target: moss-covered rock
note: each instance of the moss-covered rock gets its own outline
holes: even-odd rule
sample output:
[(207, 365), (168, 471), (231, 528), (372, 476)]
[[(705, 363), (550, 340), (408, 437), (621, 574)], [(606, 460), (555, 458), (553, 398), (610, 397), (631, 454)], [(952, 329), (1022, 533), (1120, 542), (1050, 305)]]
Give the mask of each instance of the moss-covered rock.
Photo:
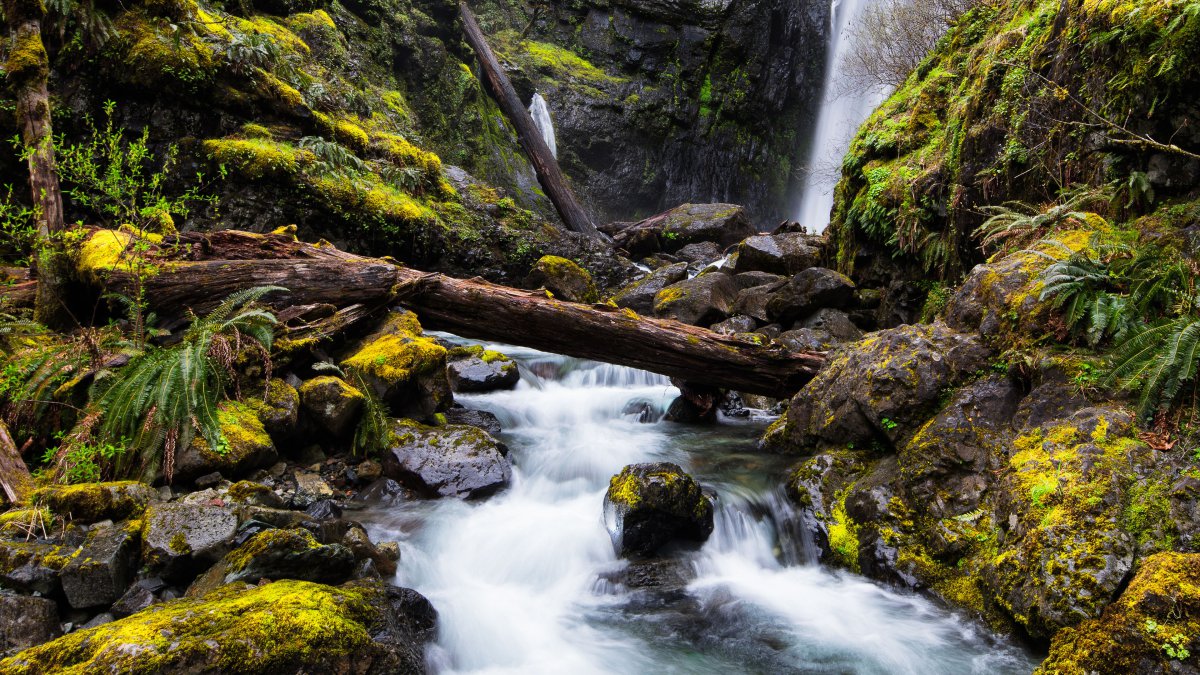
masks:
[(263, 579), (277, 580), (290, 579), (330, 584), (346, 582), (355, 570), (355, 557), (349, 549), (339, 544), (322, 545), (305, 529), (267, 529), (258, 533), (226, 556), (192, 584), (187, 593), (189, 597), (201, 597), (224, 585), (240, 581), (253, 582)]
[(471, 498), (485, 497), (508, 485), (511, 478), (511, 467), (506, 455), (507, 449), (480, 428), (470, 426), (449, 424), (437, 427), (428, 427), (409, 420), (396, 420), (392, 424), (387, 446), (384, 450), (382, 463), (384, 475), (428, 496)]
[(447, 350), (430, 337), (425, 336), (415, 314), (407, 311), (392, 312), (383, 325), (361, 341), (342, 361), (342, 366), (357, 376), (390, 406), (393, 413), (399, 415), (408, 413), (424, 416), (443, 410), (450, 405), (452, 398), (446, 374), (446, 360)]
[(290, 438), (296, 433), (300, 406), (300, 396), (296, 388), (279, 378), (272, 378), (266, 384), (262, 394), (248, 398), (245, 402), (257, 414), (265, 429), (276, 443)]
[(1053, 639), (1048, 657), (1035, 673), (1039, 675), (1062, 675), (1091, 672), (1134, 673), (1190, 673), (1200, 671), (1200, 555), (1185, 553), (1160, 553), (1144, 560), (1133, 579), (1117, 601), (1105, 609), (1101, 616), (1084, 622), (1077, 627), (1061, 630)]
[(640, 314), (649, 315), (653, 312), (655, 295), (665, 287), (687, 279), (687, 264), (682, 262), (661, 267), (651, 272), (634, 282), (625, 286), (615, 293), (612, 300), (618, 307), (630, 309)]
[(728, 318), (738, 294), (739, 288), (731, 275), (719, 271), (715, 271), (677, 282), (661, 289), (654, 297), (653, 311), (655, 316), (674, 319), (683, 323), (705, 327)]
[(592, 303), (598, 301), (598, 292), (590, 273), (574, 261), (557, 256), (547, 255), (542, 257), (535, 263), (526, 280), (527, 285), (534, 288), (541, 287), (549, 291), (557, 298), (571, 302)]
[(119, 521), (140, 516), (148, 504), (158, 499), (158, 493), (146, 483), (132, 481), (89, 483), (65, 486), (53, 486), (41, 489), (34, 493), (33, 500), (46, 506), (55, 514), (85, 523), (106, 520)]
[(177, 454), (175, 461), (174, 481), (188, 481), (217, 471), (228, 479), (235, 479), (255, 469), (269, 465), (277, 460), (278, 456), (274, 443), (253, 407), (236, 401), (225, 401), (220, 403), (217, 415), (223, 441), (222, 447), (213, 449), (202, 436), (196, 436), (188, 447)]
[(234, 583), (201, 599), (182, 599), (156, 605), (127, 618), (75, 633), (0, 661), (0, 670), (17, 675), (57, 672), (120, 672), (124, 673), (199, 672), (248, 673), (356, 672), (361, 673), (422, 672), (419, 642), (406, 635), (387, 631), (403, 619), (382, 584), (364, 582), (337, 587), (287, 580), (254, 587)]
[(618, 555), (632, 557), (652, 556), (661, 548), (673, 540), (704, 542), (713, 530), (713, 505), (696, 481), (677, 465), (670, 463), (629, 465), (611, 479), (604, 501), (604, 517)]
[(309, 416), (318, 426), (336, 437), (342, 437), (356, 422), (365, 398), (364, 394), (339, 377), (333, 376), (319, 376), (303, 382), (299, 390), (301, 404)]
[(456, 392), (484, 392), (502, 389), (510, 389), (516, 385), (520, 378), (517, 363), (502, 353), (486, 349), (480, 345), (453, 348), (448, 353), (447, 371), (452, 389)]

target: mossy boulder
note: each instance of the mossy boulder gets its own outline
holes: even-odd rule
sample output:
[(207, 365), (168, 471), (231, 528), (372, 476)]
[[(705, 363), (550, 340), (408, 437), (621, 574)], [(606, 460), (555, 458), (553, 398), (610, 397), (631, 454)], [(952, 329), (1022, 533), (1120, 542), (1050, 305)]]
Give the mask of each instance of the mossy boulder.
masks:
[(246, 405), (255, 411), (267, 432), (277, 444), (290, 439), (296, 434), (301, 400), (297, 389), (280, 378), (272, 378), (266, 384), (263, 392), (246, 400)]
[(383, 453), (383, 475), (427, 496), (473, 498), (487, 496), (508, 485), (511, 478), (511, 468), (504, 447), (480, 428), (470, 426), (449, 424), (437, 427), (428, 427), (409, 420), (395, 420), (392, 424), (387, 447)]
[(1036, 675), (1065, 675), (1079, 673), (1200, 673), (1200, 553), (1158, 553), (1144, 560), (1133, 579), (1117, 601), (1107, 607), (1099, 617), (1088, 620), (1075, 627), (1061, 630), (1053, 638), (1048, 657), (1036, 671)]
[(357, 420), (365, 398), (364, 394), (339, 377), (326, 375), (313, 378), (304, 382), (299, 389), (300, 402), (304, 409), (317, 426), (336, 437), (341, 437), (351, 430)]
[(61, 590), (59, 572), (70, 560), (77, 548), (29, 541), (0, 541), (0, 582), (4, 587), (26, 593), (38, 593), (44, 595), (53, 595)]
[(655, 295), (653, 311), (656, 317), (673, 319), (687, 324), (699, 326), (708, 326), (728, 318), (738, 295), (739, 289), (733, 277), (720, 271), (715, 271), (684, 280), (665, 287)]
[(667, 211), (617, 230), (614, 235), (614, 242), (634, 255), (646, 255), (657, 252), (673, 253), (690, 244), (712, 242), (722, 248), (729, 247), (756, 232), (743, 207), (732, 204), (713, 203), (709, 204), (683, 204)]
[(452, 403), (452, 395), (446, 373), (447, 350), (430, 337), (425, 336), (415, 314), (404, 310), (391, 313), (381, 326), (357, 345), (342, 361), (342, 366), (358, 376), (382, 399), (388, 404), (393, 414), (427, 416), (445, 409)]
[(230, 550), (238, 525), (238, 518), (228, 509), (214, 505), (175, 502), (153, 505), (146, 513), (142, 535), (142, 558), (148, 569), (170, 579), (187, 581), (199, 571), (215, 563)]
[(456, 392), (483, 392), (513, 388), (520, 379), (517, 363), (502, 353), (486, 349), (478, 344), (470, 346), (453, 348), (448, 352), (447, 371), (452, 389)]
[(350, 672), (368, 674), (424, 672), (420, 640), (411, 629), (422, 626), (426, 635), (433, 615), (426, 600), (423, 604), (386, 589), (381, 582), (356, 582), (337, 588), (303, 581), (286, 580), (255, 587), (234, 583), (199, 599), (186, 598), (158, 604), (129, 617), (69, 635), (0, 661), (0, 671), (17, 675), (56, 672), (119, 672), (133, 675), (169, 672), (217, 673), (275, 673)]
[(713, 504), (693, 478), (674, 463), (651, 463), (627, 466), (611, 480), (604, 499), (604, 517), (615, 549), (622, 557), (647, 557), (655, 555), (663, 546), (673, 541), (704, 542), (713, 531)]
[(336, 585), (349, 580), (355, 569), (355, 556), (348, 548), (339, 544), (322, 545), (305, 529), (266, 529), (256, 534), (243, 544), (231, 552), (194, 582), (187, 592), (189, 596), (200, 597), (221, 586), (239, 581), (254, 582), (264, 579), (276, 580), (291, 579)]
[(34, 501), (43, 504), (56, 514), (86, 523), (107, 520), (117, 521), (140, 516), (148, 504), (158, 499), (158, 493), (147, 484), (133, 481), (121, 481), (102, 483), (88, 483), (65, 486), (52, 486), (37, 491), (33, 497)]
[(274, 443), (254, 409), (249, 405), (234, 401), (225, 401), (219, 404), (218, 417), (223, 443), (222, 447), (213, 449), (204, 437), (197, 435), (189, 446), (178, 453), (175, 459), (173, 480), (186, 482), (217, 471), (226, 479), (236, 479), (254, 470), (271, 464), (279, 459)]
[(540, 258), (534, 265), (526, 279), (526, 285), (533, 288), (542, 287), (549, 291), (557, 298), (571, 302), (593, 303), (598, 301), (598, 292), (590, 273), (575, 262), (558, 256), (547, 255)]
[(624, 287), (613, 296), (612, 300), (618, 307), (627, 308), (644, 315), (652, 314), (654, 307), (654, 297), (665, 287), (687, 279), (688, 268), (687, 264), (682, 262), (661, 267), (647, 274), (640, 279)]

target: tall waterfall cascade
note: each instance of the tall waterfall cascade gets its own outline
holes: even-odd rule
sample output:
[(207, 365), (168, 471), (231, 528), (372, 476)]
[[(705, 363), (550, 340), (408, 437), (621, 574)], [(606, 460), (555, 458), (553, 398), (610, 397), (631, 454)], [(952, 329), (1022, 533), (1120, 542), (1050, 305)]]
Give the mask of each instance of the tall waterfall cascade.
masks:
[(889, 92), (878, 88), (862, 91), (846, 87), (848, 57), (853, 29), (866, 10), (879, 0), (831, 0), (831, 26), (822, 91), (823, 100), (813, 132), (809, 154), (805, 163), (805, 174), (795, 219), (806, 228), (822, 231), (827, 227), (834, 200), (833, 193), (840, 174), (841, 158), (848, 149), (857, 129), (883, 101)]
[(545, 98), (539, 93), (535, 93), (532, 99), (529, 111), (535, 125), (541, 133), (542, 136), (552, 155), (557, 159), (557, 153), (555, 133), (553, 125)]

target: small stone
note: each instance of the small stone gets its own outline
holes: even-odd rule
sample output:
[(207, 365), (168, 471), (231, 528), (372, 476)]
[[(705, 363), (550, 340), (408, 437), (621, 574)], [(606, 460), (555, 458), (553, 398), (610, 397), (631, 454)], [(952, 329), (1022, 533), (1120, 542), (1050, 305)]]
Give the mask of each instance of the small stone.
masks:
[(320, 500), (333, 498), (334, 494), (332, 489), (317, 473), (300, 471), (294, 475), (297, 486), (296, 491), (292, 498), (292, 502), (295, 506), (305, 508)]
[(309, 516), (317, 520), (325, 520), (341, 518), (342, 514), (342, 510), (333, 500), (327, 499), (323, 499), (313, 503), (306, 509), (305, 513)]
[(382, 467), (380, 463), (373, 460), (366, 460), (356, 466), (355, 471), (358, 481), (366, 482), (368, 483), (378, 479), (382, 474)]
[(214, 472), (199, 477), (194, 480), (194, 483), (197, 487), (202, 489), (214, 487), (218, 485), (224, 480), (220, 472)]

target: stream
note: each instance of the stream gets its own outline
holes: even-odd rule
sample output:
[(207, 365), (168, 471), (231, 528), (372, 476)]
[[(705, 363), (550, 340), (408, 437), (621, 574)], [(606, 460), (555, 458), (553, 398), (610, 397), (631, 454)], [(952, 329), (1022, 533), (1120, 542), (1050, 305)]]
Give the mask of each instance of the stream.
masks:
[[(517, 347), (490, 345), (519, 361), (523, 377), (515, 390), (456, 397), (464, 406), (491, 411), (500, 419), (514, 468), (512, 487), (484, 501), (434, 500), (372, 506), (359, 514), (375, 541), (398, 540), (403, 554), (395, 583), (421, 591), (439, 611), (439, 635), (426, 654), (431, 671), (485, 673), (947, 673), (1030, 673), (1037, 661), (1021, 648), (919, 596), (893, 592), (864, 578), (820, 567), (778, 485), (794, 458), (757, 454), (754, 445), (767, 420), (725, 420), (715, 427), (697, 428), (660, 421), (677, 390), (663, 377), (627, 368), (576, 360)], [(714, 533), (702, 547), (672, 551), (665, 562), (633, 569), (616, 557), (603, 518), (603, 498), (609, 478), (629, 463), (675, 461), (718, 495)]]

